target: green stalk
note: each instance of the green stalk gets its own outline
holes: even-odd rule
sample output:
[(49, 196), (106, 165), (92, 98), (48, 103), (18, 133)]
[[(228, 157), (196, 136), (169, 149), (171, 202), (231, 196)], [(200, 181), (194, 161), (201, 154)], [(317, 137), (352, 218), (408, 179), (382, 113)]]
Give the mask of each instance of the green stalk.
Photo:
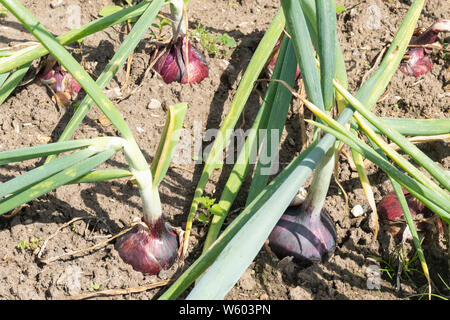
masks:
[(286, 22), (292, 38), (297, 59), (301, 72), (305, 87), (305, 90), (309, 98), (318, 106), (322, 109), (324, 109), (324, 105), (320, 79), (315, 60), (315, 53), (311, 38), (303, 11), (300, 5), (300, 1), (281, 0), (283, 11), (286, 17)]
[(320, 161), (317, 165), (316, 170), (316, 174), (314, 174), (312, 182), (306, 198), (302, 205), (305, 211), (312, 208), (311, 220), (320, 220), (320, 218), (324, 203), (328, 192), (331, 179), (334, 170), (335, 158), (335, 152), (333, 148), (330, 148), (323, 158)]
[[(300, 187), (296, 188), (304, 174), (303, 169), (307, 171), (310, 164), (317, 157), (321, 157), (324, 153), (322, 149), (314, 143), (309, 146), (277, 176), (264, 189), (230, 224), (220, 235), (214, 243), (195, 261), (188, 268), (176, 281), (159, 299), (163, 300), (174, 299), (177, 297), (193, 283), (214, 262), (227, 245), (237, 234), (259, 211), (264, 205), (276, 204), (278, 205), (281, 198), (287, 202), (286, 208)], [(293, 184), (296, 186), (291, 190), (292, 195), (286, 192), (286, 187)], [(274, 210), (267, 210), (268, 215), (276, 214), (279, 211), (274, 208)], [(229, 260), (228, 266), (232, 267), (237, 261), (233, 260)], [(240, 243), (242, 247), (250, 247), (246, 241), (245, 241)], [(266, 228), (263, 223), (259, 225), (270, 231), (271, 225)], [(272, 220), (276, 223), (279, 217)], [(214, 290), (214, 285), (209, 287)], [(218, 277), (223, 274), (217, 273)], [(249, 237), (254, 235), (247, 234)], [(241, 243), (247, 243), (245, 246)], [(304, 178), (306, 181), (307, 174)], [(259, 252), (260, 246), (257, 249)], [(237, 274), (238, 278), (241, 275)]]
[(8, 78), (10, 74), (10, 72), (8, 72), (0, 74), (0, 87), (2, 87), (5, 82)]
[[(139, 20), (135, 24), (130, 32), (127, 36), (106, 67), (99, 76), (96, 82), (101, 89), (105, 88), (133, 51), (144, 36), (150, 26), (161, 8), (164, 4), (164, 0), (154, 0), (146, 8)], [(87, 95), (82, 101), (74, 113), (58, 140), (59, 141), (65, 141), (71, 138), (74, 133), (87, 114), (94, 103), (93, 99)], [(47, 163), (55, 159), (57, 155), (52, 155), (46, 159), (46, 163)]]
[[(308, 121), (334, 136), (373, 162), (389, 175), (393, 177), (408, 191), (415, 197), (433, 211), (442, 217), (444, 220), (449, 221), (450, 217), (450, 201), (435, 192), (420, 182), (405, 174), (389, 163), (386, 159), (355, 136), (351, 134), (342, 127), (327, 126), (322, 124), (311, 121)], [(326, 124), (331, 124), (328, 122), (332, 119), (328, 119)]]
[[(450, 203), (450, 196), (445, 191), (441, 189), (432, 181), (419, 170), (391, 148), (380, 138), (373, 133), (363, 119), (355, 112), (355, 117), (360, 126), (373, 141), (393, 160), (413, 177), (442, 197)], [(334, 120), (309, 101), (305, 100), (305, 105), (318, 117), (332, 128), (341, 132), (346, 132), (346, 129), (338, 122)]]
[(0, 199), (8, 194), (11, 194), (36, 183), (77, 163), (97, 153), (96, 151), (88, 148), (84, 150), (76, 152), (61, 158), (51, 164), (45, 165), (39, 167), (29, 171), (15, 178), (0, 184)]
[[(450, 190), (450, 175), (438, 166), (419, 149), (402, 135), (394, 129), (386, 126), (381, 120), (363, 106), (361, 102), (354, 97), (344, 88), (336, 82), (333, 82), (336, 88), (358, 112), (381, 131), (385, 135), (394, 142), (405, 152), (411, 156), (416, 162), (421, 164), (428, 172), (448, 190)], [(388, 144), (381, 141), (379, 142), (383, 145), (379, 145), (383, 150)], [(376, 134), (370, 129), (371, 136)]]
[(32, 159), (38, 158), (52, 154), (65, 152), (90, 146), (98, 147), (103, 146), (107, 143), (111, 141), (111, 137), (99, 137), (101, 138), (88, 139), (84, 139), (69, 141), (46, 144), (6, 151), (0, 152), (0, 165)]
[[(397, 131), (401, 134), (405, 136), (429, 136), (446, 134), (450, 133), (450, 118), (436, 119), (427, 119), (405, 118), (396, 118), (382, 117), (378, 119), (380, 119), (385, 126), (385, 127), (392, 128)], [(375, 133), (379, 134), (382, 132), (370, 123), (371, 128), (375, 131)], [(353, 123), (351, 128), (358, 129), (358, 126)]]
[[(108, 160), (112, 156), (113, 156), (118, 149), (111, 148), (78, 163), (39, 182), (28, 188), (26, 188), (0, 201), (0, 215), (5, 213), (21, 205), (49, 192), (78, 178), (84, 175), (96, 167)], [(54, 163), (49, 164), (54, 166)]]
[[(401, 185), (390, 176), (389, 177), (391, 182), (404, 214), (405, 219), (409, 229), (413, 238), (413, 242), (417, 251), (418, 256), (421, 263), (422, 269), (426, 278), (428, 283), (430, 289), (430, 277), (428, 268), (421, 244), (419, 236), (417, 232), (416, 226), (412, 216), (404, 194), (402, 190)], [(429, 292), (431, 293), (431, 289)]]
[(86, 174), (77, 179), (68, 183), (73, 184), (85, 183), (100, 182), (110, 180), (114, 180), (122, 178), (130, 177), (133, 175), (130, 170), (122, 169), (106, 169), (102, 170), (96, 170)]
[(187, 26), (186, 22), (187, 22), (184, 15), (185, 9), (187, 5), (184, 0), (170, 0), (170, 9), (171, 15), (170, 15), (172, 22), (173, 36), (176, 37), (179, 35), (186, 35), (187, 33)]
[(336, 54), (335, 56), (337, 39), (336, 22), (336, 6), (334, 0), (316, 0), (318, 33), (319, 37), (319, 47), (317, 48), (320, 62), (320, 79), (325, 110), (330, 110), (334, 102), (334, 96), (333, 79), (335, 78), (336, 70)]
[[(272, 109), (265, 132), (265, 136), (258, 144), (262, 145), (258, 161), (255, 169), (253, 178), (248, 193), (246, 204), (250, 203), (261, 190), (265, 187), (270, 176), (271, 167), (277, 159), (276, 158), (279, 148), (272, 150), (273, 144), (278, 146), (281, 138), (281, 134), (284, 127), (292, 97), (292, 93), (284, 86), (278, 85), (275, 97), (275, 101), (277, 101), (277, 107)], [(286, 46), (286, 53), (282, 62), (283, 64), (280, 76), (280, 80), (286, 82), (290, 87), (294, 86), (297, 63), (294, 50), (292, 43), (288, 37), (284, 37), (281, 46)], [(278, 133), (276, 137), (272, 137), (273, 130)], [(271, 154), (273, 150), (277, 154)], [(268, 162), (264, 163), (263, 160)]]
[(199, 205), (199, 199), (202, 195), (211, 174), (216, 167), (218, 163), (222, 163), (221, 155), (230, 136), (231, 132), (239, 118), (256, 81), (265, 63), (268, 59), (285, 25), (285, 20), (282, 10), (279, 10), (257, 48), (242, 78), (238, 88), (232, 101), (228, 112), (222, 124), (217, 137), (206, 160), (200, 179), (197, 185), (192, 203), (189, 212), (186, 224), (182, 257), (185, 257), (189, 244), (189, 239), (193, 221)]
[[(58, 42), (63, 45), (69, 44), (95, 33), (103, 30), (109, 27), (140, 16), (148, 7), (152, 5), (154, 1), (150, 2), (144, 1), (136, 5), (122, 10), (113, 14), (98, 19), (84, 25), (77, 29), (73, 29), (65, 34), (57, 37)], [(30, 62), (49, 53), (46, 47), (41, 44), (34, 47), (21, 50), (8, 57), (9, 58), (0, 59), (0, 73), (5, 73)]]
[[(306, 174), (307, 178), (325, 153), (334, 145), (336, 138), (331, 134), (327, 134), (313, 147), (306, 150), (278, 175), (248, 207), (232, 222), (211, 247), (194, 262), (163, 295), (160, 299), (174, 299), (211, 266), (219, 255), (225, 257), (220, 261), (226, 265), (233, 267), (231, 271), (220, 269), (228, 274), (219, 273), (212, 281), (214, 289), (220, 285), (224, 287), (237, 280), (247, 268), (263, 244), (273, 227), (289, 204), (293, 197), (305, 180), (298, 178)], [(365, 83), (358, 93), (357, 97), (363, 100), (367, 106), (372, 107), (383, 93), (396, 70), (407, 48), (424, 3), (424, 0), (415, 0), (405, 17), (399, 29), (385, 58), (369, 80)], [(351, 108), (346, 108), (341, 114), (338, 120), (340, 124), (345, 124), (351, 119), (353, 112)], [(269, 205), (276, 202), (277, 207), (268, 207), (259, 212), (254, 212), (265, 204)], [(225, 248), (238, 233), (241, 237), (231, 246)], [(248, 243), (249, 239), (255, 240), (253, 246), (243, 246), (242, 243)], [(254, 224), (246, 228), (247, 223), (253, 216)], [(251, 233), (247, 231), (253, 227), (257, 227), (258, 231)], [(245, 247), (247, 248), (247, 252), (234, 252)], [(271, 194), (275, 194), (274, 198), (270, 202)], [(291, 179), (290, 173), (296, 177)], [(229, 255), (232, 251), (235, 255)], [(285, 194), (286, 190), (291, 192)], [(281, 193), (276, 192), (280, 189)], [(282, 198), (283, 202), (278, 201)]]
[(181, 103), (169, 107), (168, 111), (166, 124), (161, 137), (159, 145), (152, 163), (151, 170), (154, 178), (152, 187), (157, 188), (166, 174), (180, 137), (180, 130), (182, 126), (187, 109), (187, 103)]
[(18, 68), (15, 72), (10, 75), (4, 83), (0, 84), (0, 106), (4, 102), (20, 82), (26, 74), (28, 71), (31, 64), (32, 63), (27, 63), (22, 66)]
[[(315, 48), (320, 48), (318, 36), (318, 26), (317, 18), (318, 14), (316, 6), (316, 0), (301, 0), (300, 3), (307, 22), (308, 29), (310, 33), (311, 39)], [(347, 75), (345, 63), (341, 48), (339, 44), (336, 39), (335, 44), (335, 74), (336, 78), (344, 87), (348, 87), (347, 79)], [(336, 99), (339, 115), (347, 104), (344, 98), (340, 95), (336, 93)], [(330, 19), (336, 19), (334, 16)]]
[(103, 91), (71, 55), (31, 13), (16, 0), (0, 0), (0, 1), (47, 49), (55, 58), (78, 82), (120, 133), (127, 142), (124, 148), (124, 153), (137, 182), (142, 200), (145, 220), (152, 222), (158, 220), (162, 213), (158, 190), (152, 187), (152, 175), (149, 166), (137, 144), (130, 129), (117, 109), (107, 97)]
[[(218, 237), (222, 226), (231, 207), (250, 169), (250, 161), (251, 157), (255, 156), (254, 151), (257, 151), (258, 132), (267, 128), (267, 125), (274, 105), (275, 97), (279, 83), (275, 81), (271, 81), (257, 115), (251, 128), (250, 132), (230, 174), (218, 203), (214, 208), (214, 213), (203, 247), (204, 253)], [(279, 79), (287, 47), (288, 46), (281, 45), (277, 61), (273, 72), (272, 79)]]
[[(354, 115), (362, 129), (373, 142), (382, 150), (403, 169), (407, 172), (413, 177), (420, 181), (425, 185), (432, 190), (438, 193), (445, 198), (450, 202), (450, 196), (429, 178), (394, 150), (380, 137), (375, 134), (365, 122), (365, 120), (357, 113)], [(423, 166), (423, 161), (418, 161), (419, 164)]]

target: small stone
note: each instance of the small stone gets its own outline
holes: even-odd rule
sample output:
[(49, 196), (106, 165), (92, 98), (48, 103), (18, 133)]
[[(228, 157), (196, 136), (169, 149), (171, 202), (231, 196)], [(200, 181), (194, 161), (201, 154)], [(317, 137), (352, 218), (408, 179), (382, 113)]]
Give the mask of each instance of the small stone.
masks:
[(78, 294), (81, 290), (81, 268), (78, 266), (74, 264), (68, 266), (65, 270), (60, 276), (56, 282), (57, 286), (62, 286), (69, 295), (74, 295)]
[(295, 141), (290, 137), (288, 137), (288, 141), (291, 146), (295, 146)]
[(312, 293), (308, 290), (299, 286), (296, 286), (298, 287), (290, 288), (289, 292), (289, 296), (291, 300), (313, 300), (313, 298)]
[(51, 8), (54, 9), (62, 5), (65, 2), (62, 0), (58, 0), (51, 2), (50, 5)]
[(119, 87), (117, 87), (107, 90), (104, 91), (104, 92), (108, 98), (108, 99), (112, 100), (114, 99), (118, 99), (122, 98), (122, 93)]
[(239, 281), (239, 285), (243, 290), (247, 290), (249, 291), (253, 290), (256, 286), (256, 282), (255, 281), (251, 275), (251, 270), (247, 269), (241, 277)]
[(155, 99), (152, 98), (150, 102), (147, 106), (147, 109), (160, 109), (161, 107), (161, 102), (159, 100)]
[(106, 127), (110, 125), (111, 125), (111, 123), (109, 119), (104, 115), (103, 115), (98, 118), (99, 123), (103, 126)]
[(20, 128), (19, 123), (15, 120), (14, 119), (12, 123), (14, 128), (14, 129), (17, 135), (18, 134), (20, 133)]
[(146, 130), (141, 127), (136, 127), (136, 129), (138, 133), (141, 133), (146, 132), (144, 131)]
[(269, 296), (265, 293), (264, 293), (260, 296), (260, 300), (268, 300), (269, 298)]
[(351, 209), (351, 212), (354, 217), (358, 217), (364, 214), (365, 212), (364, 208), (360, 205), (357, 205)]
[(39, 134), (38, 133), (37, 140), (37, 141), (43, 144), (45, 144), (51, 141), (51, 137)]
[(277, 266), (279, 270), (280, 270), (289, 277), (293, 278), (294, 277), (295, 269), (295, 264), (293, 261), (293, 257), (291, 256), (286, 256), (278, 262)]
[(222, 70), (223, 71), (224, 71), (229, 67), (230, 63), (228, 60), (222, 59), (220, 60), (219, 61), (219, 65)]

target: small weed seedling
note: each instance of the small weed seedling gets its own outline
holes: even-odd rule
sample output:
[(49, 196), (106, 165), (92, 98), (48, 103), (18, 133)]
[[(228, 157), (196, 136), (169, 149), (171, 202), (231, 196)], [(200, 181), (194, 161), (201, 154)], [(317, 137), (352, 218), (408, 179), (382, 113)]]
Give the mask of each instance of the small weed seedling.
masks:
[(157, 29), (157, 33), (152, 30), (151, 31), (152, 35), (156, 37), (158, 41), (162, 41), (163, 40), (162, 33), (163, 28), (168, 25), (171, 25), (171, 22), (167, 19), (163, 17), (159, 16), (157, 18), (159, 22), (157, 23), (153, 23), (152, 26), (153, 27)]
[(348, 9), (344, 8), (346, 7), (340, 4), (336, 4), (336, 13), (338, 14), (344, 12), (348, 11), (346, 10)]
[(212, 215), (221, 215), (221, 211), (219, 207), (218, 209), (218, 204), (215, 203), (216, 199), (208, 197), (209, 196), (203, 196), (199, 198), (199, 203), (204, 210), (198, 214), (198, 215), (197, 219), (205, 224), (209, 223), (209, 221)]
[(89, 291), (93, 292), (94, 291), (98, 291), (100, 289), (100, 285), (93, 282), (91, 282), (90, 285)]
[(0, 7), (0, 18), (5, 18), (7, 15), (7, 9), (1, 6)]
[(36, 249), (43, 240), (42, 236), (38, 239), (33, 237), (30, 240), (20, 241), (17, 247), (22, 252), (26, 250), (33, 251)]
[(191, 31), (191, 36), (197, 38), (202, 46), (208, 53), (209, 55), (216, 56), (220, 56), (227, 57), (230, 53), (229, 49), (230, 49), (236, 46), (236, 41), (226, 33), (222, 34), (218, 36), (212, 35), (209, 30), (206, 29), (206, 27), (201, 25), (202, 24), (197, 24), (196, 29)]

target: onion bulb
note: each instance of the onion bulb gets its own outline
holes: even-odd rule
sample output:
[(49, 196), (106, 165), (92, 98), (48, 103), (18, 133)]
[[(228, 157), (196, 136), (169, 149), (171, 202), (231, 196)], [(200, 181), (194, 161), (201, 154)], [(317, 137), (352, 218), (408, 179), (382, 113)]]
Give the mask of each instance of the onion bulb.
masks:
[(41, 84), (43, 84), (51, 88), (55, 94), (58, 101), (60, 103), (64, 106), (68, 105), (72, 99), (74, 99), (82, 87), (73, 77), (69, 72), (67, 72), (63, 66), (59, 64), (53, 56), (48, 56), (40, 70), (37, 75), (37, 77)]
[(161, 270), (170, 268), (175, 262), (179, 255), (179, 242), (178, 237), (171, 227), (164, 223), (163, 219), (160, 218), (154, 222), (148, 222), (137, 224), (129, 231), (120, 237), (116, 242), (115, 247), (124, 262), (131, 265), (133, 269), (144, 274), (153, 275), (158, 274)]
[(209, 75), (208, 66), (205, 57), (196, 49), (192, 45), (189, 39), (185, 35), (181, 35), (167, 48), (165, 53), (156, 61), (154, 68), (156, 72), (158, 72), (166, 83), (170, 83), (174, 81), (184, 84), (189, 83), (199, 83)]
[(269, 245), (272, 251), (281, 259), (287, 256), (293, 256), (295, 262), (301, 265), (309, 265), (312, 263), (318, 263), (327, 261), (334, 251), (336, 243), (336, 231), (333, 223), (328, 215), (323, 211), (318, 214), (313, 214), (311, 207), (307, 208), (303, 204), (298, 207), (288, 207), (269, 236)]

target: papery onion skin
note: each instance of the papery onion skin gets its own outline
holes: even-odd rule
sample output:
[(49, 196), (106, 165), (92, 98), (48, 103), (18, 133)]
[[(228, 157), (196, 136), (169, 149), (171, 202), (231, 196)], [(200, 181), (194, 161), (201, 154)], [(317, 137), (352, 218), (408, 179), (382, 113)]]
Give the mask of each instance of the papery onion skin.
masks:
[[(406, 51), (409, 57), (408, 61), (402, 63), (399, 67), (400, 71), (406, 75), (418, 77), (427, 73), (430, 71), (433, 64), (430, 56), (432, 52), (432, 49), (421, 47), (411, 47)], [(419, 35), (412, 38), (409, 45), (418, 46), (432, 44), (437, 41), (438, 34), (441, 32), (450, 32), (450, 20), (443, 19), (439, 19), (425, 31)]]
[[(267, 68), (271, 74), (272, 74), (276, 64), (278, 58), (280, 46), (281, 46), (281, 42), (282, 41), (278, 40), (274, 48), (271, 56), (272, 56), (271, 60), (270, 61), (267, 65)], [(296, 73), (295, 78), (297, 81), (301, 76), (301, 74), (299, 66), (297, 65)]]
[[(395, 221), (403, 216), (403, 211), (399, 201), (394, 190), (385, 196), (379, 203), (377, 207), (377, 210), (381, 217), (390, 221)], [(425, 206), (415, 198), (406, 190), (402, 189), (404, 195), (406, 200), (412, 216), (414, 216), (420, 213), (424, 210)]]
[[(169, 84), (174, 81), (184, 84), (191, 83), (199, 83), (209, 76), (208, 66), (205, 58), (198, 50), (193, 47), (189, 39), (187, 39), (185, 35), (179, 37), (156, 62), (154, 66), (155, 71), (159, 73), (163, 79), (165, 83)], [(188, 60), (188, 68), (185, 67)]]
[(174, 264), (178, 257), (178, 246), (179, 248), (178, 238), (174, 231), (172, 231), (170, 227), (164, 223), (163, 219), (159, 218), (156, 222), (147, 222), (148, 228), (141, 224), (135, 225), (132, 229), (122, 236), (116, 242), (115, 247), (124, 262), (131, 265), (135, 271), (150, 275), (158, 274), (161, 270), (170, 268)]
[(311, 207), (305, 211), (302, 206), (298, 207), (288, 207), (269, 236), (269, 245), (272, 251), (281, 259), (287, 256), (293, 256), (295, 262), (301, 265), (308, 265), (327, 261), (333, 253), (336, 245), (336, 231), (332, 221), (326, 213), (322, 211), (320, 215), (320, 219), (313, 219)]
[(181, 73), (180, 68), (177, 61), (176, 56), (175, 48), (173, 47), (165, 52), (158, 60), (155, 64), (154, 69), (160, 74), (163, 79), (167, 84), (174, 81), (181, 82)]
[(82, 88), (80, 84), (74, 79), (72, 75), (68, 72), (50, 55), (45, 61), (43, 68), (40, 71), (37, 76), (40, 82), (49, 86), (54, 91), (57, 96), (61, 96), (60, 93), (68, 96), (67, 100), (65, 99), (64, 105), (66, 105), (71, 101), (69, 100), (73, 98), (80, 92)]

